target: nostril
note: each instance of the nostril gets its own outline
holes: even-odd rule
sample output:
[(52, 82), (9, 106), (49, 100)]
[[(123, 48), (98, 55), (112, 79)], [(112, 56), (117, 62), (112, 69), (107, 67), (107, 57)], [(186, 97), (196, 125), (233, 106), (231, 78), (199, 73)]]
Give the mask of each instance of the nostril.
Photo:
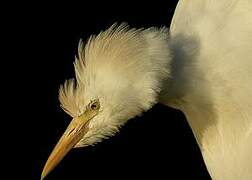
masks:
[(68, 134), (68, 137), (75, 129), (74, 127)]

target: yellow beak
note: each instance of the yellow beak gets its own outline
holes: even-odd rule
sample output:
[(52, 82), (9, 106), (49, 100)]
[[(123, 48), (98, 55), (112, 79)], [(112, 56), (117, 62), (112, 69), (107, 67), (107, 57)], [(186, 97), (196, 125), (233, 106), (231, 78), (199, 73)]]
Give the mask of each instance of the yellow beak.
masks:
[(81, 116), (74, 118), (73, 119), (58, 142), (49, 157), (45, 165), (41, 175), (41, 180), (45, 178), (57, 165), (72, 148), (80, 141), (87, 132), (88, 130), (88, 122), (95, 116), (97, 112), (93, 111), (87, 110)]

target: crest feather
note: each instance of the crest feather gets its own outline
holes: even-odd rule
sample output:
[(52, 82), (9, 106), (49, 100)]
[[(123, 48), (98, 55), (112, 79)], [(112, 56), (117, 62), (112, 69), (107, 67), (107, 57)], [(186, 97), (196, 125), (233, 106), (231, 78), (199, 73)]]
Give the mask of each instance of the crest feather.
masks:
[[(170, 57), (168, 43), (168, 32), (167, 28), (157, 29), (159, 28), (140, 29), (130, 28), (125, 22), (119, 25), (115, 23), (108, 29), (90, 37), (85, 44), (80, 40), (78, 47), (78, 57), (75, 57), (74, 65), (76, 81), (72, 79), (65, 82), (64, 86), (61, 86), (59, 93), (59, 99), (64, 110), (73, 117), (81, 114), (84, 109), (85, 100), (85, 96), (96, 96), (105, 95), (107, 99), (113, 98), (114, 103), (127, 102), (120, 96), (128, 97), (128, 101), (135, 102), (136, 109), (149, 109), (156, 101), (159, 90), (160, 92), (161, 80), (169, 76), (168, 68), (170, 61)], [(86, 99), (88, 102), (90, 99)]]

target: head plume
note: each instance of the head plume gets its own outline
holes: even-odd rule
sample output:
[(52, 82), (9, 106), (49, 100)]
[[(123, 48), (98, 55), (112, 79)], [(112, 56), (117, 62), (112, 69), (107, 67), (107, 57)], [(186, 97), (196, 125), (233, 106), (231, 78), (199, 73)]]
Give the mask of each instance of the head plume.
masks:
[(98, 141), (105, 136), (108, 136), (117, 131), (118, 127), (124, 123), (128, 119), (133, 117), (150, 108), (153, 104), (157, 102), (157, 97), (161, 87), (161, 83), (163, 79), (169, 77), (169, 70), (170, 57), (168, 43), (168, 30), (165, 28), (150, 28), (145, 30), (141, 29), (130, 29), (126, 23), (119, 25), (115, 24), (105, 31), (103, 31), (96, 36), (91, 36), (85, 46), (81, 40), (78, 49), (78, 55), (74, 63), (76, 79), (67, 80), (63, 86), (59, 89), (59, 99), (64, 110), (73, 117), (78, 116), (83, 113), (87, 104), (93, 99), (97, 99), (101, 102), (102, 112), (90, 122), (90, 131), (82, 141), (80, 145), (91, 144)]

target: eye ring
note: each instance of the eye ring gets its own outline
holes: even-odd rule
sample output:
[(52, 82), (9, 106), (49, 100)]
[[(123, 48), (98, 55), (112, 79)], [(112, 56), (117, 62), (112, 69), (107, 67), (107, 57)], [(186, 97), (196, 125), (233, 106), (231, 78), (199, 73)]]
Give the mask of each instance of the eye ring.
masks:
[(90, 105), (89, 103), (89, 108), (92, 110), (98, 110), (100, 107), (99, 101), (97, 100), (93, 101), (91, 101)]

